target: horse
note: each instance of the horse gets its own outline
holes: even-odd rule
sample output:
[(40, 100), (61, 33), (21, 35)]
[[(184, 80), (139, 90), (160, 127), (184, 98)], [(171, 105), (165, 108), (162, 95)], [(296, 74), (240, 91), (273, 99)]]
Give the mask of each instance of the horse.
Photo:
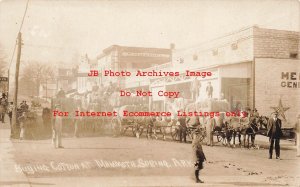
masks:
[(158, 139), (157, 132), (159, 132), (162, 134), (162, 138), (164, 142), (166, 139), (166, 135), (171, 132), (173, 123), (170, 118), (168, 118), (164, 116), (163, 117), (159, 116), (161, 117), (156, 117), (154, 121), (153, 119), (153, 133), (155, 138)]
[(251, 138), (251, 147), (255, 147), (255, 136), (257, 133), (259, 129), (258, 124), (256, 122), (256, 118), (252, 118), (249, 123), (247, 127), (246, 125), (246, 129), (245, 127), (243, 132), (242, 130), (242, 132), (244, 136), (244, 147), (245, 145), (245, 139), (247, 135), (247, 143), (248, 143), (247, 147), (249, 148), (249, 138)]
[(230, 117), (226, 119), (224, 129), (225, 127), (225, 132), (227, 141), (229, 144), (229, 146), (232, 139), (233, 141), (233, 147), (235, 147), (235, 139), (237, 135), (239, 142), (240, 146), (241, 144), (241, 128), (240, 119), (236, 117)]
[(266, 135), (267, 131), (267, 125), (269, 118), (265, 116), (259, 116), (257, 119), (256, 123), (257, 123), (259, 129), (258, 132), (259, 134)]
[(177, 104), (174, 102), (168, 102), (167, 100), (166, 105), (166, 110), (171, 113), (171, 116), (169, 117), (165, 117), (162, 119), (164, 126), (162, 131), (164, 140), (168, 131), (167, 130), (167, 129), (171, 129), (169, 131), (174, 141), (175, 140), (178, 138), (179, 138), (179, 124), (177, 114), (178, 109), (179, 111)]
[(213, 129), (213, 134), (217, 136), (217, 138), (218, 142), (222, 141), (222, 144), (226, 146), (226, 145), (230, 144), (231, 138), (232, 138), (230, 130), (228, 127), (228, 123), (226, 122), (224, 117), (222, 116), (218, 117), (216, 117), (216, 123)]
[(249, 139), (251, 138), (251, 146), (254, 146), (255, 136), (259, 129), (257, 124), (255, 118), (252, 118), (250, 121), (248, 118), (232, 117), (226, 122), (228, 124), (228, 128), (227, 133), (231, 135), (233, 140), (233, 145), (235, 148), (235, 139), (237, 135), (239, 141), (239, 145), (242, 145), (241, 137), (243, 134), (243, 145), (245, 148), (246, 144), (246, 138), (247, 140), (247, 146), (249, 149), (250, 143)]

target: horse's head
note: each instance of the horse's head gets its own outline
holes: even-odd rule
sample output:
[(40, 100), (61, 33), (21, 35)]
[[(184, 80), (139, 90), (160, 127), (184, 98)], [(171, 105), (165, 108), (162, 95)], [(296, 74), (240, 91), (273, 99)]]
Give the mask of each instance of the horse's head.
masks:
[(265, 116), (260, 116), (259, 118), (258, 116), (257, 124), (259, 127), (259, 129), (266, 129), (267, 127), (267, 125), (269, 118)]
[(256, 119), (254, 119), (250, 122), (249, 127), (253, 129), (254, 132), (258, 132), (256, 131), (260, 130), (260, 126), (257, 122)]

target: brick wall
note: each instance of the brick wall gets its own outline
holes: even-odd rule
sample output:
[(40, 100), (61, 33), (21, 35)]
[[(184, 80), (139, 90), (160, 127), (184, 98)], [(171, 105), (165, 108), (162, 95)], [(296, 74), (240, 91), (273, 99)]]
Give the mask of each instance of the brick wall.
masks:
[[(256, 27), (253, 27), (254, 45), (254, 57), (278, 58), (290, 58), (290, 53), (299, 53), (299, 32), (287, 31), (269, 29), (265, 29)], [(299, 59), (299, 54), (298, 57)]]
[[(300, 72), (300, 60), (282, 59), (277, 59), (257, 58), (255, 61), (255, 101), (256, 107), (260, 114), (268, 116), (275, 111), (269, 107), (277, 107), (279, 103), (280, 97), (284, 107), (290, 107), (290, 109), (285, 112), (287, 122), (283, 122), (285, 126), (293, 126), (296, 121), (296, 115), (300, 113), (300, 88), (292, 88), (282, 87), (281, 84), (282, 80), (281, 75), (282, 72)], [(300, 82), (298, 75), (296, 82)]]
[(289, 59), (291, 53), (298, 53), (297, 59), (299, 59), (299, 54), (300, 50), (299, 45), (300, 37), (299, 32), (279, 30), (261, 28), (254, 26), (236, 31), (229, 34), (203, 43), (195, 47), (192, 47), (187, 49), (175, 50), (173, 56), (173, 63), (181, 68), (187, 66), (191, 68), (198, 68), (207, 67), (213, 65), (231, 63), (236, 63), (248, 61), (252, 61), (254, 57), (259, 58), (280, 58)]
[[(195, 68), (210, 67), (208, 66), (230, 63), (238, 63), (248, 61), (252, 61), (253, 57), (253, 27), (249, 27), (251, 28), (242, 29), (221, 37), (203, 43), (195, 47), (179, 50), (175, 50), (173, 54), (173, 64), (181, 68), (185, 68), (187, 67), (192, 69)], [(214, 55), (214, 51), (216, 52)]]

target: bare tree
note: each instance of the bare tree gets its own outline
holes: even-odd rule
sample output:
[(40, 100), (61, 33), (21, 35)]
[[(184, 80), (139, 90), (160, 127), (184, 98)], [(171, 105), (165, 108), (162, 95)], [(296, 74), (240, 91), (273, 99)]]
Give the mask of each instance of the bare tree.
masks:
[(51, 80), (55, 79), (56, 75), (56, 72), (54, 66), (47, 64), (46, 66), (45, 64), (42, 70), (42, 79), (40, 80), (45, 81), (51, 79)]
[(56, 76), (55, 75), (55, 70), (53, 66), (41, 63), (42, 62), (33, 61), (28, 63), (27, 63), (23, 69), (22, 74), (20, 81), (21, 86), (20, 90), (24, 95), (33, 96), (38, 96), (39, 94), (39, 90), (41, 83), (51, 79)]

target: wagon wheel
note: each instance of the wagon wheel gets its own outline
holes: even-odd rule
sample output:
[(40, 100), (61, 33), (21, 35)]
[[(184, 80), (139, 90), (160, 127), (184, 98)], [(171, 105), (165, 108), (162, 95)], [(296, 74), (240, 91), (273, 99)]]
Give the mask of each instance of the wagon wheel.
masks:
[(223, 140), (223, 138), (218, 132), (216, 136), (217, 136), (217, 142), (222, 142)]
[(113, 118), (111, 122), (111, 130), (114, 136), (116, 136), (124, 134), (124, 131), (121, 125), (121, 123), (117, 118)]
[(167, 135), (166, 131), (168, 130), (165, 130), (169, 127), (165, 126), (161, 126), (159, 129), (159, 137), (163, 138), (161, 139), (165, 141), (166, 139), (166, 133)]
[(177, 126), (176, 125), (172, 125), (171, 128), (171, 133), (172, 139), (176, 141), (177, 140), (179, 139), (179, 130)]
[(153, 125), (152, 128), (152, 135), (156, 138), (154, 139), (159, 139), (161, 134), (161, 137), (163, 137), (163, 131), (161, 126)]

